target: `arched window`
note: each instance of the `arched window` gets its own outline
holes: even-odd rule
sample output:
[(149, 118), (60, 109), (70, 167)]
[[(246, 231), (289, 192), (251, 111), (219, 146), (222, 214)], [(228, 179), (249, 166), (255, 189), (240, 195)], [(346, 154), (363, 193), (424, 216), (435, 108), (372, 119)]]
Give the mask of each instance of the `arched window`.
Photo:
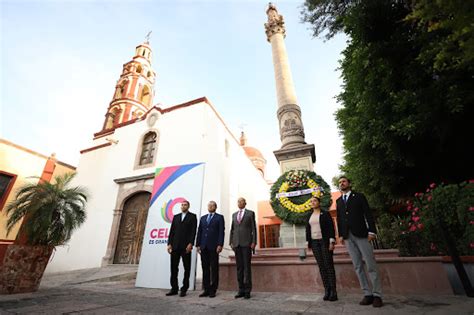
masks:
[(153, 163), (153, 160), (155, 155), (157, 138), (157, 134), (154, 132), (149, 132), (144, 136), (142, 144), (140, 158), (139, 165), (144, 165)]
[(125, 97), (127, 86), (128, 88), (128, 80), (124, 80), (124, 81), (120, 83), (117, 87), (116, 93), (116, 97), (114, 98), (118, 99), (124, 97)]
[(145, 85), (142, 90), (140, 94), (140, 99), (139, 97), (140, 102), (141, 102), (146, 105), (150, 105), (149, 104), (151, 100), (151, 93), (150, 88), (146, 85)]
[(142, 67), (143, 66), (139, 65), (136, 67), (136, 72), (139, 73), (143, 72), (142, 71)]
[(113, 126), (118, 125), (120, 121), (120, 117), (121, 111), (119, 108), (115, 108), (112, 113), (113, 121)]

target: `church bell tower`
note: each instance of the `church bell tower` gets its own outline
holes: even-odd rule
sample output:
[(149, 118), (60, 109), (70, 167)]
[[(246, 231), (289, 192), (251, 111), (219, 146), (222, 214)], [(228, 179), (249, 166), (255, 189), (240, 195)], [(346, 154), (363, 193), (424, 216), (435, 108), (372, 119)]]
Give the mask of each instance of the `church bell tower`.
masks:
[(124, 63), (122, 73), (116, 85), (114, 94), (107, 111), (102, 129), (105, 130), (113, 128), (130, 120), (141, 117), (146, 111), (152, 107), (153, 103), (155, 79), (156, 75), (151, 66), (152, 52), (148, 39), (144, 42), (136, 47), (135, 54), (131, 61)]

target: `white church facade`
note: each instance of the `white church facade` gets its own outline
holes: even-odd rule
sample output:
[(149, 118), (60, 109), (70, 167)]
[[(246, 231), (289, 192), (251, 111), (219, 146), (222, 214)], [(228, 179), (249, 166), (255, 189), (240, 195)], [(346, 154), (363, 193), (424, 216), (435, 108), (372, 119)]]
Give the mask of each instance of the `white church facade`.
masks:
[[(215, 200), (218, 205), (217, 211), (225, 216), (226, 222), (226, 235), (225, 246), (227, 247), (232, 213), (236, 210), (238, 197), (247, 198), (247, 208), (257, 210), (258, 203), (268, 199), (268, 185), (264, 178), (265, 161), (257, 149), (245, 146), (245, 136), (239, 140), (234, 136), (212, 104), (205, 97), (165, 108), (153, 104), (155, 74), (151, 67), (151, 48), (147, 42), (137, 46), (134, 58), (124, 65), (122, 74), (116, 86), (116, 90), (107, 112), (102, 130), (94, 135), (91, 145), (82, 151), (74, 184), (85, 187), (90, 194), (87, 206), (87, 220), (73, 235), (68, 245), (58, 248), (46, 271), (53, 272), (96, 267), (112, 264), (138, 264), (155, 171), (159, 167), (205, 162), (205, 170), (201, 204), (191, 204), (190, 211), (205, 214), (208, 201)], [(176, 205), (175, 214), (180, 210)]]

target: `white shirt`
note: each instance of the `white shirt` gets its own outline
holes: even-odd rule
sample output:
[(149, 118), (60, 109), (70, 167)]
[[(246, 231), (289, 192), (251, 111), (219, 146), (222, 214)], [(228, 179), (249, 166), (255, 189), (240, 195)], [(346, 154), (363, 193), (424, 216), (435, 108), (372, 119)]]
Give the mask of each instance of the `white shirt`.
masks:
[(347, 202), (350, 196), (351, 192), (352, 191), (348, 191), (348, 192), (342, 194), (343, 198), (344, 201), (344, 196), (346, 196), (345, 199), (346, 197), (346, 202)]

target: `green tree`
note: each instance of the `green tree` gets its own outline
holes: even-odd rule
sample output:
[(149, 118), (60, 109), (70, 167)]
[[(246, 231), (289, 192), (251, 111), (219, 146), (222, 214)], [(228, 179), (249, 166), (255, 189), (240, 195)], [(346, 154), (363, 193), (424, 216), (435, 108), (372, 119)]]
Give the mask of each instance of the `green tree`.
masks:
[(344, 1), (330, 0), (306, 0), (302, 12), (303, 20), (311, 24), (314, 36), (325, 35), (328, 40), (340, 31), (348, 35), (348, 43), (340, 63), (343, 81), (343, 91), (337, 96), (342, 108), (335, 114), (343, 139), (345, 163), (341, 168), (368, 197), (372, 205), (381, 208), (400, 198), (404, 198), (434, 182), (457, 182), (474, 177), (470, 148), (473, 142), (469, 139), (474, 111), (472, 89), (474, 85), (473, 66), (474, 1), (455, 1), (351, 0)]
[(15, 200), (9, 203), (6, 209), (7, 214), (9, 217), (7, 223), (7, 234), (11, 232), (12, 228), (23, 219), (24, 221), (21, 227), (18, 235), (26, 235), (29, 245), (38, 245), (57, 246), (65, 244), (70, 238), (73, 231), (79, 227), (86, 219), (85, 205), (87, 201), (88, 195), (84, 188), (78, 187), (69, 187), (71, 182), (75, 175), (74, 173), (68, 173), (60, 176), (56, 176), (53, 183), (46, 182), (41, 180), (35, 184), (26, 184), (17, 191)]

